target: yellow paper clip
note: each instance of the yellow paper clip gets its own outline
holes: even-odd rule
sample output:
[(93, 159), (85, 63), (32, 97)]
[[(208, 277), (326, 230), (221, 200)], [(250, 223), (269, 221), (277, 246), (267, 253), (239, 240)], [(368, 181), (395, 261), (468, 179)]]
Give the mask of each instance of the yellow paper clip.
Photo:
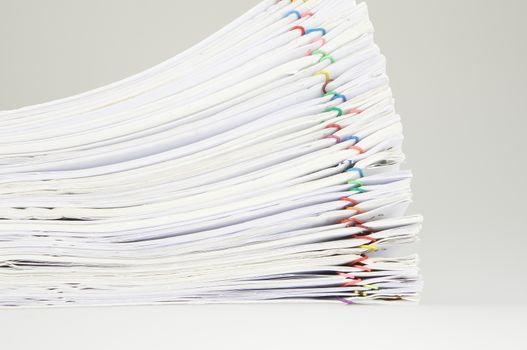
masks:
[(331, 75), (329, 71), (325, 70), (321, 70), (317, 72), (316, 71), (315, 75), (325, 75), (326, 80), (327, 82), (331, 80)]
[(375, 251), (379, 250), (378, 246), (372, 245), (363, 245), (359, 246), (359, 248), (368, 249), (368, 251), (374, 252)]
[(379, 288), (378, 286), (370, 284), (366, 284), (361, 286), (369, 289), (371, 289), (378, 290)]

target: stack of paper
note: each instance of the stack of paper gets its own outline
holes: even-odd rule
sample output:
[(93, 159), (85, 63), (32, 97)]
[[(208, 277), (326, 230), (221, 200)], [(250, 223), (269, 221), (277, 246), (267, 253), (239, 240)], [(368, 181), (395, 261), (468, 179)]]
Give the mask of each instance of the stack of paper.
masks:
[(373, 30), (365, 5), (349, 0), (276, 1), (266, 0), (199, 44), (153, 68), (119, 82), (72, 97), (0, 113), (0, 306), (19, 306), (284, 301), (329, 301), (356, 304), (415, 301), (421, 288), (415, 256), (394, 256), (389, 247), (414, 241), (421, 225), (420, 216), (404, 216), (411, 199), (409, 171), (399, 170), (404, 158), (401, 148), (402, 130), (385, 73), (385, 61), (373, 39)]

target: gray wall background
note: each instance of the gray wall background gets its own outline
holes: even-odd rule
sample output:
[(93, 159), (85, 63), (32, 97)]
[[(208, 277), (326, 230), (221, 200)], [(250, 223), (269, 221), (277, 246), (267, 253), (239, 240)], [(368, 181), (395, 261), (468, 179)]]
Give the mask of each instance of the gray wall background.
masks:
[[(413, 169), (415, 201), (411, 211), (423, 213), (426, 221), (418, 249), (425, 281), (423, 303), (468, 304), (527, 304), (526, 262), (523, 251), (527, 241), (525, 141), (524, 133), (527, 126), (525, 108), (527, 77), (527, 25), (525, 19), (527, 2), (511, 0), (498, 1), (454, 0), (368, 0), (370, 15), (375, 25), (377, 42), (388, 59), (388, 68), (399, 112), (404, 120), (408, 166)], [(0, 0), (0, 110), (42, 102), (84, 91), (125, 77), (165, 60), (216, 30), (255, 4), (256, 0), (197, 1), (189, 2), (166, 0), (89, 0)]]

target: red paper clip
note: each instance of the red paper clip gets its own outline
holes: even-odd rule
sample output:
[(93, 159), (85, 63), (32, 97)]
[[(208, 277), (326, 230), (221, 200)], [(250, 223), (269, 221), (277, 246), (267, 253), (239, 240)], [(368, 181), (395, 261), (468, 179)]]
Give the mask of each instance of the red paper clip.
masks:
[(299, 25), (295, 26), (291, 28), (290, 27), (290, 31), (292, 31), (297, 30), (297, 29), (301, 31), (301, 34), (302, 36), (305, 35), (305, 31), (306, 31), (304, 27), (302, 26), (297, 26)]
[(359, 219), (355, 218), (348, 218), (340, 221), (340, 223), (354, 223), (356, 225), (362, 225), (363, 223), (364, 222)]
[(327, 128), (334, 128), (338, 130), (336, 131), (343, 129), (341, 128), (343, 127), (338, 124), (332, 123), (334, 124), (329, 124), (324, 127)]
[(351, 149), (356, 150), (360, 153), (358, 154), (361, 154), (365, 153), (365, 150), (362, 148), (358, 146), (354, 145), (348, 148)]
[(351, 280), (347, 282), (342, 285), (343, 287), (352, 286), (362, 282), (362, 278), (358, 278), (350, 274), (341, 272), (337, 272), (337, 274)]
[(360, 263), (361, 263), (369, 258), (367, 255), (362, 255), (361, 258), (359, 258), (349, 263), (351, 264), (348, 264), (352, 266)]
[(354, 108), (350, 110), (349, 113), (352, 114), (354, 113), (359, 114), (363, 112), (363, 110), (358, 108)]
[(324, 93), (325, 95), (327, 92), (327, 86), (331, 81), (332, 83), (333, 79), (328, 79), (330, 80), (327, 80), (324, 84), (322, 88), (322, 90)]
[(333, 135), (329, 135), (324, 138), (332, 138), (336, 140), (338, 144), (339, 143), (341, 142), (341, 138), (339, 136)]
[[(359, 239), (366, 239), (370, 241), (369, 243), (373, 243), (377, 241), (378, 240), (370, 236), (357, 234), (355, 235), (353, 235), (352, 238)], [(370, 232), (374, 232), (370, 230), (372, 229), (366, 228), (371, 231)], [(363, 227), (362, 225), (361, 228)]]
[[(343, 197), (338, 200), (340, 200), (347, 201), (351, 203), (353, 207), (354, 206), (355, 206), (360, 203), (359, 202), (351, 198), (347, 197)], [(342, 221), (345, 221), (343, 220), (342, 220), (341, 223), (346, 223)], [(349, 219), (344, 219), (347, 220)]]

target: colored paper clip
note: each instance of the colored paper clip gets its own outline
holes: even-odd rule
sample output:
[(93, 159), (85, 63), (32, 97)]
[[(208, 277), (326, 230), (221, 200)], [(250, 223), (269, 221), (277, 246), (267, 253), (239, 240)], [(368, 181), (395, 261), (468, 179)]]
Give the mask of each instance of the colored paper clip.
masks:
[(345, 210), (352, 210), (357, 212), (357, 214), (358, 214), (362, 213), (362, 209), (359, 208), (355, 206), (348, 206), (350, 207), (346, 207)]
[[(359, 202), (358, 201), (348, 197), (341, 197), (339, 200), (350, 202), (353, 205), (351, 206), (355, 206), (359, 204)], [(342, 220), (341, 223), (345, 223), (343, 221), (345, 220)]]
[(326, 79), (326, 82), (329, 82), (331, 79), (331, 75), (329, 71), (325, 70), (321, 70), (317, 72), (316, 71), (315, 75), (324, 75)]
[(352, 275), (348, 273), (340, 272), (336, 272), (338, 275), (344, 277), (348, 279), (357, 279), (356, 276)]
[[(369, 241), (369, 244), (373, 243), (377, 241), (378, 240), (372, 237), (367, 235), (362, 235), (362, 236), (359, 234), (355, 234), (357, 235), (352, 235), (352, 238), (357, 239), (365, 239)], [(359, 226), (355, 226), (358, 227), (364, 228), (370, 231), (371, 234), (373, 232), (371, 228), (367, 228), (367, 227), (361, 225)]]
[(345, 103), (347, 100), (347, 98), (343, 95), (333, 91), (330, 91), (326, 93), (325, 92), (324, 96), (328, 96), (332, 95), (333, 97), (332, 96), (331, 100), (336, 100), (334, 99), (341, 98)]
[(328, 81), (327, 79), (322, 88), (322, 90), (325, 94), (326, 92), (327, 94), (327, 86), (331, 81), (332, 83), (333, 79), (329, 79)]
[(307, 29), (305, 32), (306, 35), (314, 32), (321, 32), (324, 37), (327, 33), (325, 29), (323, 28), (309, 28), (311, 29)]
[(337, 111), (338, 113), (337, 117), (339, 117), (343, 115), (343, 112), (341, 108), (337, 107), (333, 107), (329, 108), (323, 111), (326, 112)]
[(333, 128), (337, 129), (337, 131), (342, 129), (342, 126), (338, 124), (332, 123), (333, 124), (329, 124), (324, 127), (327, 128)]
[(353, 224), (352, 226), (363, 227), (361, 226), (365, 223), (361, 220), (356, 218), (351, 217), (351, 218), (344, 219), (340, 221), (340, 223)]
[(311, 42), (313, 43), (317, 43), (316, 42), (320, 41), (322, 42), (321, 47), (327, 44), (327, 39), (324, 37), (319, 37), (315, 39)]
[(370, 241), (370, 243), (373, 243), (378, 240), (374, 238), (367, 235), (374, 233), (373, 229), (363, 225), (365, 224), (359, 223), (361, 224), (355, 224), (351, 227), (363, 228), (362, 229), (366, 231), (364, 232), (352, 235), (351, 238), (364, 239), (366, 239)]
[(349, 273), (337, 272), (338, 275), (350, 280), (351, 281), (346, 282), (342, 285), (343, 287), (352, 286), (357, 284), (363, 281), (361, 278), (357, 278), (357, 277), (350, 274)]
[(360, 219), (354, 218), (348, 218), (340, 221), (340, 223), (354, 223), (356, 225), (362, 225), (363, 223)]
[(301, 19), (302, 17), (301, 13), (299, 11), (295, 10), (290, 10), (292, 11), (287, 12), (284, 17), (287, 17), (291, 15), (291, 14), (295, 14), (297, 17), (297, 19)]
[(364, 229), (366, 232), (356, 234), (351, 237), (362, 238), (364, 238), (369, 240), (372, 242), (376, 241), (378, 239), (364, 235), (364, 233), (369, 234), (374, 233), (374, 230), (371, 228), (364, 225), (364, 223), (360, 222), (362, 223), (356, 223), (352, 226)]
[(374, 252), (379, 250), (379, 247), (375, 245), (365, 244), (367, 245), (363, 245), (359, 246), (359, 248), (366, 249), (370, 252)]
[(360, 177), (360, 178), (364, 177), (364, 174), (363, 169), (359, 168), (350, 168), (345, 171), (350, 172), (358, 172)]
[(307, 12), (302, 13), (301, 18), (310, 17), (314, 15), (314, 13), (310, 11), (305, 11)]
[(349, 113), (352, 114), (359, 114), (363, 112), (363, 110), (358, 108), (354, 108), (350, 109)]
[(358, 265), (354, 265), (351, 267), (359, 269), (366, 272), (372, 272), (372, 269), (367, 267), (368, 266)]
[[(364, 296), (362, 297), (367, 297), (369, 295), (366, 291), (362, 291), (356, 290), (355, 289), (354, 294)], [(373, 285), (361, 285), (358, 287), (366, 288), (364, 289), (371, 290), (377, 289), (379, 288)]]
[(360, 192), (358, 193), (363, 193), (367, 192), (367, 191), (360, 187), (353, 187), (349, 189), (349, 191)]
[(347, 287), (356, 285), (362, 281), (361, 279), (357, 279), (355, 280), (351, 280), (342, 284), (342, 287)]
[(351, 261), (349, 265), (351, 265), (352, 266), (361, 263), (359, 264), (363, 264), (363, 260), (364, 261), (368, 259), (370, 258), (366, 255), (362, 255), (361, 258), (359, 258), (355, 260)]
[(339, 143), (341, 142), (341, 141), (340, 137), (335, 135), (327, 135), (329, 136), (325, 136), (325, 138), (331, 138), (336, 140), (338, 144)]
[(300, 30), (301, 32), (302, 37), (304, 35), (305, 35), (306, 30), (304, 30), (306, 29), (302, 26), (296, 25), (298, 26), (295, 26), (289, 29), (291, 30), (289, 31)]
[(324, 56), (318, 61), (321, 62), (325, 60), (330, 60), (330, 61), (332, 64), (336, 62), (336, 60), (330, 55), (328, 54)]
[(352, 185), (356, 187), (362, 187), (364, 186), (364, 182), (356, 180), (349, 180), (347, 183), (347, 184)]
[(359, 258), (355, 260), (350, 262), (348, 265), (354, 268), (356, 268), (366, 272), (370, 272), (373, 270), (372, 269), (366, 266), (363, 265), (365, 265), (364, 261), (370, 258), (367, 256), (369, 255), (361, 254), (361, 258)]
[(351, 149), (356, 150), (360, 153), (358, 154), (361, 154), (365, 153), (365, 150), (358, 146), (354, 145), (348, 148)]
[(320, 49), (317, 49), (313, 51), (312, 50), (311, 55), (321, 55), (321, 58), (327, 55), (328, 54), (324, 51)]
[(370, 284), (364, 284), (366, 285), (362, 285), (362, 287), (374, 290), (378, 290), (380, 288), (376, 285)]
[(335, 63), (336, 61), (331, 55), (324, 51), (320, 49), (319, 49), (312, 51), (311, 55), (312, 54), (313, 55), (317, 54), (322, 56), (321, 57), (319, 60), (319, 62), (321, 62), (327, 59), (329, 59), (331, 63)]
[(343, 297), (336, 297), (336, 300), (348, 305), (353, 305), (354, 303), (354, 302), (350, 300)]
[(343, 141), (347, 141), (354, 140), (356, 145), (360, 140), (360, 138), (359, 137), (354, 135), (349, 135), (351, 136), (347, 136), (342, 139)]

